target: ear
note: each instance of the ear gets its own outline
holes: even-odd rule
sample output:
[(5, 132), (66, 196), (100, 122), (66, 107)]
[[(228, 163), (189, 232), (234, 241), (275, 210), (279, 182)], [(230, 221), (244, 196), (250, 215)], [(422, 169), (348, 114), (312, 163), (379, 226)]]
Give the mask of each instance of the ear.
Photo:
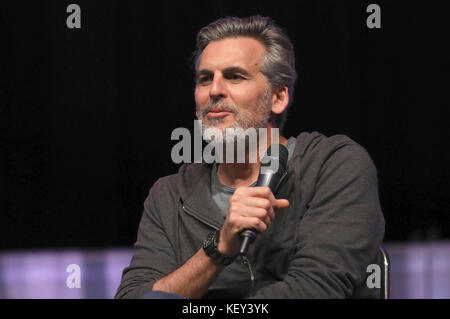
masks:
[(272, 100), (272, 104), (271, 111), (275, 114), (282, 114), (287, 107), (289, 103), (289, 93), (288, 88), (289, 87), (285, 86), (284, 87), (277, 89), (273, 91)]

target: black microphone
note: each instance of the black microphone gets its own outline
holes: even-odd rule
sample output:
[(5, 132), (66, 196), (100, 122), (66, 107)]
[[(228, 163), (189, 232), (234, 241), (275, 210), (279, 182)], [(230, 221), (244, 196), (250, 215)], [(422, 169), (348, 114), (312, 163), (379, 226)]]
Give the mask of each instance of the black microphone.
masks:
[[(255, 186), (265, 186), (270, 188), (273, 194), (275, 194), (276, 190), (287, 173), (286, 168), (288, 157), (288, 152), (285, 146), (278, 144), (275, 146), (271, 145), (266, 152), (266, 153), (261, 161), (260, 173)], [(240, 235), (242, 239), (242, 242), (239, 254), (246, 256), (249, 245), (253, 242), (257, 235), (257, 231), (253, 229), (247, 229), (242, 231)], [(275, 151), (278, 147), (278, 152)]]

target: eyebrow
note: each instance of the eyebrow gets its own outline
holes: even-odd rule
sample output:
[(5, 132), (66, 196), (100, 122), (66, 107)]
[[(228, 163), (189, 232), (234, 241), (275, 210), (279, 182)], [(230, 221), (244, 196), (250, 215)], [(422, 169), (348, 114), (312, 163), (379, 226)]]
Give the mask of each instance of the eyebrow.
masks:
[[(225, 74), (236, 74), (238, 73), (250, 78), (253, 77), (251, 73), (245, 69), (241, 67), (235, 66), (231, 66), (233, 67), (228, 67), (223, 70), (222, 73)], [(198, 77), (203, 75), (206, 76), (213, 76), (214, 74), (214, 72), (210, 70), (206, 69), (202, 69), (198, 71), (197, 76)]]

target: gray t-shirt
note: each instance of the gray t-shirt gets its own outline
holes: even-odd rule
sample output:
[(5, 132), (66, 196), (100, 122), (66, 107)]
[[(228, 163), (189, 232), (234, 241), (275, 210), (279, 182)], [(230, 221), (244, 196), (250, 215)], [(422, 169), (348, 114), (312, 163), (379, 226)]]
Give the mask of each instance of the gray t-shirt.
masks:
[[(219, 178), (217, 174), (217, 165), (215, 162), (211, 172), (211, 191), (212, 197), (214, 201), (218, 207), (224, 219), (225, 219), (228, 213), (229, 201), (235, 190), (235, 188), (229, 187), (221, 183)], [(287, 142), (286, 147), (288, 151), (288, 162), (293, 154), (296, 142), (296, 137), (290, 137)], [(252, 187), (256, 185), (256, 181), (249, 186)]]

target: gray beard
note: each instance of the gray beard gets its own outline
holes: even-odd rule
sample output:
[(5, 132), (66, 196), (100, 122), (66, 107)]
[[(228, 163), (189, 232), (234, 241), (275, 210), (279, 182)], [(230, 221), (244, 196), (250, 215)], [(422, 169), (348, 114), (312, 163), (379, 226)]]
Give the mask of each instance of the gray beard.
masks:
[[(256, 119), (252, 112), (246, 109), (240, 110), (235, 106), (220, 102), (214, 102), (210, 101), (203, 109), (200, 113), (198, 119), (201, 120), (202, 126), (201, 130), (204, 140), (209, 143), (220, 144), (232, 144), (238, 142), (243, 142), (248, 135), (247, 130), (251, 128), (255, 129), (258, 134), (259, 128), (266, 128), (270, 120), (271, 111), (270, 111), (269, 107), (271, 100), (271, 90), (267, 88), (263, 95), (256, 105), (254, 112), (259, 115), (264, 114), (264, 116), (258, 116)], [(220, 129), (215, 127), (223, 122), (223, 119), (207, 119), (209, 126), (205, 125), (205, 118), (210, 109), (213, 108), (220, 108), (233, 114), (235, 118), (235, 122), (228, 132), (226, 128)], [(211, 139), (209, 135), (204, 133), (209, 129), (215, 129), (213, 128), (221, 130), (222, 135), (218, 134)]]

